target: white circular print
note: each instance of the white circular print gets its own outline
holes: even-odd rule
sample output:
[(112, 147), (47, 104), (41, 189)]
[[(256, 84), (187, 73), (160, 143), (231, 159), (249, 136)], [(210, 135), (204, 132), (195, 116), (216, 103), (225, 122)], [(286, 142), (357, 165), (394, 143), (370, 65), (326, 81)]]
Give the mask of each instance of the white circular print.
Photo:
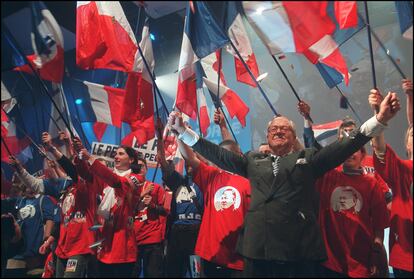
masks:
[(354, 188), (350, 186), (342, 186), (335, 188), (331, 195), (331, 206), (334, 212), (346, 212), (344, 211), (355, 213), (357, 213), (361, 211), (363, 204), (362, 195)]
[(233, 210), (237, 210), (240, 206), (241, 202), (241, 197), (239, 191), (235, 188), (231, 186), (225, 186), (217, 190), (214, 196), (214, 206), (216, 210), (216, 211), (220, 211), (224, 210), (233, 206)]

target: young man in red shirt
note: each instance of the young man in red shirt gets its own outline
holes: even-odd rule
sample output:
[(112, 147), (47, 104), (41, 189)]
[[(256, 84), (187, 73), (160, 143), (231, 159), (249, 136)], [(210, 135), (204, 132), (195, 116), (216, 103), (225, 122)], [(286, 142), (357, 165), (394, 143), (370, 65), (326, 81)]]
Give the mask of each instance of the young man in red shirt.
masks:
[(319, 212), (319, 222), (328, 258), (322, 265), (324, 275), (331, 276), (368, 277), (378, 276), (382, 263), (383, 239), (384, 229), (388, 223), (388, 214), (381, 184), (385, 184), (381, 179), (377, 179), (375, 175), (365, 173), (362, 164), (366, 151), (364, 147), (352, 155), (343, 163), (342, 167), (331, 170), (318, 180), (316, 184), (320, 199)]
[[(241, 276), (241, 272), (244, 268), (243, 258), (236, 251), (236, 246), (239, 234), (243, 224), (245, 215), (250, 205), (250, 184), (248, 180), (238, 175), (222, 170), (217, 167), (208, 165), (204, 162), (200, 160), (190, 148), (179, 140), (179, 147), (182, 154), (186, 161), (193, 169), (193, 181), (198, 185), (203, 193), (204, 199), (204, 207), (202, 220), (195, 250), (195, 253), (200, 256), (204, 260), (203, 264), (204, 272), (207, 277), (228, 277)], [(240, 155), (240, 149), (236, 143), (227, 139), (220, 145), (225, 148)]]

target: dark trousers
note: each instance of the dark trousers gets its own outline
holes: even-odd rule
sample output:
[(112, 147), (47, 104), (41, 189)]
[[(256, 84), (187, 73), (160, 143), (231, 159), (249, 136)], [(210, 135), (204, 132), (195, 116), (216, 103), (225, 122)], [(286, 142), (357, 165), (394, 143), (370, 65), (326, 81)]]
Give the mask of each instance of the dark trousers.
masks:
[(83, 255), (77, 255), (67, 258), (69, 259), (63, 259), (56, 256), (56, 278), (86, 278), (88, 264), (91, 257), (91, 254), (85, 254)]
[(208, 278), (243, 278), (245, 272), (237, 270), (228, 268), (209, 261), (203, 260), (202, 261), (203, 277)]
[(132, 273), (134, 266), (135, 263), (127, 263), (111, 264), (107, 264), (100, 262), (98, 264), (99, 273), (101, 278), (133, 278)]
[(395, 268), (393, 268), (394, 277), (397, 278), (413, 278), (413, 272), (403, 270)]
[(171, 228), (169, 233), (167, 246), (166, 265), (166, 276), (175, 278), (180, 277), (184, 277), (187, 269), (190, 270), (190, 265), (189, 256), (194, 254), (194, 251), (199, 230), (200, 224), (173, 224)]
[(314, 278), (319, 277), (318, 270), (319, 266), (319, 262), (309, 261), (285, 262), (276, 261), (260, 260), (245, 258), (244, 275), (245, 278), (259, 277), (264, 278), (302, 278), (306, 277)]
[[(153, 244), (138, 245), (138, 251), (137, 262), (136, 262), (133, 274), (135, 275), (133, 277), (140, 276), (142, 267), (143, 267), (143, 274), (145, 278), (159, 278), (163, 277), (164, 273), (163, 264), (163, 247), (162, 243), (157, 243)], [(142, 265), (140, 264), (142, 260)]]

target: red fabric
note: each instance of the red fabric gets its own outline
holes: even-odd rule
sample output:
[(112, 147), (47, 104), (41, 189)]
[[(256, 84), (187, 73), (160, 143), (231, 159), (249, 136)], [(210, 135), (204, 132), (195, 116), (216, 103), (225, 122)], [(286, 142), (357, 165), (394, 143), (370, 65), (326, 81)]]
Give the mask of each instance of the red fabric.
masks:
[(246, 126), (246, 117), (249, 111), (249, 108), (243, 101), (235, 92), (231, 90), (227, 90), (221, 99), (226, 106), (227, 109), (231, 118), (234, 118), (235, 115), (241, 124), (243, 128)]
[[(15, 156), (22, 152), (25, 149), (30, 146), (31, 143), (29, 139), (26, 137), (19, 139), (15, 136), (7, 136), (9, 137), (2, 138), (1, 149), (1, 161), (8, 162), (9, 151), (12, 153), (10, 154)], [(7, 144), (7, 148), (5, 147)]]
[[(134, 208), (139, 196), (140, 188), (134, 186), (130, 177), (133, 176), (142, 182), (143, 178), (134, 174), (124, 177), (119, 176), (103, 165), (99, 161), (95, 161), (90, 168), (91, 173), (97, 176), (106, 183), (103, 194), (103, 201), (110, 196), (111, 191), (110, 186), (114, 187), (113, 205), (110, 209), (109, 218), (105, 219), (100, 216), (99, 221), (103, 224), (103, 228), (97, 235), (97, 240), (104, 239), (102, 248), (97, 250), (97, 259), (102, 262), (107, 264), (120, 263), (130, 263), (136, 261), (137, 252), (135, 239), (135, 235), (133, 227), (133, 218)], [(104, 196), (108, 193), (108, 197)]]
[(411, 272), (413, 271), (413, 198), (412, 194), (413, 176), (413, 160), (401, 160), (389, 145), (387, 144), (384, 164), (374, 155), (374, 165), (377, 172), (388, 184), (392, 188), (393, 196), (391, 211), (391, 218), (389, 242), (389, 266)]
[(96, 208), (96, 193), (91, 185), (86, 183), (82, 180), (79, 180), (77, 184), (72, 185), (64, 196), (61, 205), (62, 211), (61, 218), (59, 240), (55, 252), (59, 258), (66, 259), (74, 255), (87, 254), (93, 254), (95, 253), (93, 249), (89, 248), (90, 245), (95, 242), (95, 233), (89, 229), (94, 223)]
[(201, 131), (205, 137), (206, 135), (207, 137), (207, 131), (210, 125), (210, 121), (207, 108), (206, 105), (200, 107), (199, 118), (200, 116), (200, 127)]
[(320, 60), (320, 62), (325, 64), (333, 68), (343, 75), (344, 77), (345, 84), (348, 85), (349, 83), (349, 74), (346, 62), (341, 53), (339, 48), (336, 48), (329, 56)]
[(55, 265), (53, 261), (53, 254), (54, 253), (50, 252), (47, 257), (45, 263), (44, 267), (44, 271), (42, 274), (41, 278), (55, 278)]
[[(134, 229), (136, 237), (136, 244), (140, 245), (158, 243), (164, 240), (165, 230), (165, 223), (166, 221), (164, 217), (155, 212), (155, 210), (147, 208), (142, 209), (136, 215), (134, 223)], [(162, 206), (164, 205), (165, 191), (159, 184), (154, 184), (154, 188), (151, 192), (152, 202), (153, 205)], [(152, 182), (146, 181), (143, 187), (147, 187)], [(141, 220), (143, 214), (147, 216), (146, 220)]]
[(97, 8), (96, 3), (92, 1), (86, 5), (82, 5), (77, 8), (76, 19), (76, 64), (81, 68), (86, 70), (102, 68), (115, 70), (119, 71), (128, 72), (132, 70), (137, 49), (137, 45), (133, 42), (127, 32), (112, 15), (100, 15)]
[(130, 125), (131, 129), (131, 133), (124, 138), (122, 143), (125, 144), (132, 145), (133, 136), (137, 139), (138, 144), (142, 145), (151, 139), (155, 137), (154, 116), (154, 106), (153, 99), (152, 84), (145, 80), (145, 79), (141, 73), (132, 72), (129, 73), (126, 85), (126, 91), (122, 114), (122, 120)]
[(384, 182), (375, 179), (374, 175), (370, 174), (356, 175), (347, 175), (337, 169), (333, 169), (318, 180), (316, 186), (320, 196), (319, 221), (328, 258), (323, 264), (326, 267), (339, 273), (344, 273), (351, 277), (369, 277), (370, 259), (371, 251), (375, 229), (382, 230), (387, 226), (388, 220), (388, 214), (383, 193), (379, 184)]
[(107, 86), (104, 86), (105, 91), (108, 93), (108, 104), (110, 109), (109, 113), (111, 114), (112, 123), (109, 123), (119, 128), (120, 128), (122, 124), (121, 119), (121, 113), (119, 113), (125, 109), (123, 104), (127, 92), (123, 89), (115, 88)]
[(305, 3), (300, 1), (282, 1), (284, 7), (289, 19), (290, 27), (291, 27), (297, 52), (303, 52), (327, 34), (332, 34), (335, 29), (335, 25), (332, 21), (329, 16), (326, 15), (326, 1), (309, 1)]
[[(236, 253), (236, 243), (244, 221), (244, 217), (249, 207), (250, 201), (250, 184), (248, 180), (242, 177), (205, 164), (201, 161), (199, 167), (195, 170), (194, 181), (200, 188), (203, 193), (204, 201), (204, 211), (196, 246), (195, 253), (204, 259), (232, 269), (243, 270), (244, 266), (242, 257)], [(225, 197), (232, 199), (235, 203), (226, 208), (222, 202)]]
[(187, 115), (192, 119), (196, 119), (197, 115), (197, 109), (196, 86), (196, 80), (195, 73), (188, 78), (189, 79), (181, 80), (179, 76), (178, 84), (176, 100), (176, 106), (179, 110)]
[(335, 15), (337, 21), (340, 29), (352, 28), (357, 26), (358, 24), (357, 5), (356, 1), (334, 1), (334, 5)]
[(7, 136), (8, 132), (8, 126), (9, 118), (3, 108), (1, 111), (1, 137), (3, 138)]
[[(257, 87), (256, 83), (254, 82), (250, 76), (250, 75), (243, 64), (242, 61), (235, 57), (235, 61), (236, 75), (237, 81), (245, 83), (253, 87)], [(259, 77), (259, 71), (258, 67), (254, 53), (252, 53), (245, 62), (248, 66), (255, 78)]]
[(104, 134), (106, 130), (108, 124), (100, 122), (95, 122), (93, 126), (93, 130), (97, 139), (99, 142), (101, 141)]

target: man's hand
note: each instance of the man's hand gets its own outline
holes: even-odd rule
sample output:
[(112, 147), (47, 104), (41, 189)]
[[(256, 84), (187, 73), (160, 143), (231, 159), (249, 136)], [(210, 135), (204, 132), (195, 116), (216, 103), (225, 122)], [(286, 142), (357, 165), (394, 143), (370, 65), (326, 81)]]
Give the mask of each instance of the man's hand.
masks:
[(79, 137), (75, 137), (73, 140), (73, 149), (74, 149), (76, 153), (79, 153), (82, 149), (86, 149), (85, 148), (82, 143)]
[(411, 80), (407, 79), (403, 79), (402, 82), (402, 88), (405, 93), (405, 94), (409, 95), (413, 95), (413, 85)]
[(182, 117), (181, 113), (176, 111), (174, 111), (170, 113), (168, 120), (168, 125), (172, 131), (178, 134), (180, 134), (184, 132), (186, 128)]
[(143, 204), (146, 206), (150, 205), (152, 200), (152, 196), (148, 194), (144, 196), (142, 200)]
[(86, 150), (88, 149), (82, 148), (79, 152), (79, 158), (82, 160), (88, 161), (91, 157), (90, 153)]
[(309, 105), (303, 101), (300, 101), (298, 104), (298, 110), (301, 115), (306, 118), (307, 117), (310, 115), (310, 111), (311, 109)]
[(42, 135), (42, 142), (46, 149), (49, 150), (53, 148), (52, 141), (52, 139), (49, 133), (47, 132), (43, 132)]
[(214, 123), (220, 126), (226, 125), (225, 123), (224, 116), (221, 110), (220, 109), (216, 109), (214, 115)]
[(375, 111), (377, 107), (378, 109), (379, 107), (384, 98), (383, 97), (380, 92), (376, 89), (371, 89), (369, 94), (368, 99), (369, 104), (374, 111)]
[(47, 159), (46, 159), (48, 167), (49, 168), (56, 168), (56, 164), (55, 161)]
[(145, 185), (141, 193), (141, 197), (146, 197), (144, 196), (150, 195), (150, 194), (154, 188), (154, 183), (149, 183), (151, 184), (145, 184)]
[(17, 158), (13, 156), (9, 156), (9, 163), (12, 167), (16, 168), (14, 169), (20, 173), (23, 169), (23, 167), (21, 163)]
[(396, 93), (394, 92), (389, 92), (382, 102), (381, 103), (379, 108), (379, 112), (376, 115), (378, 121), (384, 124), (387, 124), (389, 120), (393, 118), (400, 109), (400, 104), (399, 99)]

